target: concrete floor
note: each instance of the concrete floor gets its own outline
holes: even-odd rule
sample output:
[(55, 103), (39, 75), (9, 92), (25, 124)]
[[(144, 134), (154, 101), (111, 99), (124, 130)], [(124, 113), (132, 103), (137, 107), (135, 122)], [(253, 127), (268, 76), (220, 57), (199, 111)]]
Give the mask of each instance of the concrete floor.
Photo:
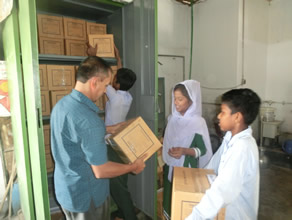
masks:
[(259, 220), (292, 220), (292, 155), (285, 154), (280, 148), (267, 148), (261, 148), (260, 153), (260, 192), (260, 201), (258, 217)]

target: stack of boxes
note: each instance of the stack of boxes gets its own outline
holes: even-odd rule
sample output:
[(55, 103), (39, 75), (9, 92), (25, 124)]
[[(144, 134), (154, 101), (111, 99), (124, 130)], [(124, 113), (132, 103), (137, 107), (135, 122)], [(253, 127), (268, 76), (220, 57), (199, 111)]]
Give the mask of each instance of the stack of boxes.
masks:
[(86, 42), (89, 42), (93, 47), (97, 44), (98, 46), (96, 55), (100, 57), (115, 57), (114, 50), (114, 43), (113, 34), (106, 34), (106, 24), (100, 24), (80, 19), (58, 16), (54, 16), (42, 14), (38, 14), (38, 24), (39, 46), (39, 50), (40, 54), (53, 54), (57, 55), (80, 56), (87, 56), (87, 47)]
[[(100, 24), (80, 19), (58, 16), (54, 16), (43, 14), (37, 14), (38, 28), (39, 54), (65, 55), (70, 56), (87, 56), (87, 42), (89, 42), (94, 48), (97, 43), (97, 56), (102, 57), (115, 57), (114, 50), (114, 44), (113, 35), (106, 32), (107, 24)], [(67, 65), (58, 65), (40, 64), (39, 67), (40, 81), (42, 112), (42, 116), (50, 116), (51, 111), (55, 104), (63, 97), (71, 92), (75, 85), (76, 80), (75, 77), (78, 67), (79, 66)], [(45, 124), (44, 128), (47, 164), (47, 171), (51, 172), (54, 168), (50, 150), (49, 133), (50, 126)], [(103, 95), (96, 103), (100, 110), (104, 110), (107, 99), (106, 95)], [(117, 70), (117, 66), (112, 66), (113, 74), (116, 74)]]

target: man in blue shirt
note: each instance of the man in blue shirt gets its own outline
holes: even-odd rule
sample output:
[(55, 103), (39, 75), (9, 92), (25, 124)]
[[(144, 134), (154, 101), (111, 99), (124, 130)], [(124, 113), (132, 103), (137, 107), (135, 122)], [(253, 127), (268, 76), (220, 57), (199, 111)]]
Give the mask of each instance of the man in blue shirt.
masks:
[[(108, 178), (119, 176), (131, 172), (138, 174), (143, 171), (145, 165), (143, 161), (145, 157), (137, 159), (133, 164), (123, 164), (111, 162), (107, 160), (107, 150), (104, 138), (106, 131), (104, 123), (98, 115), (99, 109), (94, 103), (106, 92), (106, 86), (111, 82), (111, 70), (109, 65), (101, 58), (94, 56), (90, 56), (81, 63), (76, 75), (77, 81), (75, 87), (70, 94), (61, 99), (55, 106), (51, 115), (51, 142), (52, 152), (55, 162), (54, 180), (56, 197), (66, 215), (66, 219), (74, 220), (78, 219), (110, 219), (109, 206), (109, 182)], [(110, 127), (112, 133), (119, 125)]]

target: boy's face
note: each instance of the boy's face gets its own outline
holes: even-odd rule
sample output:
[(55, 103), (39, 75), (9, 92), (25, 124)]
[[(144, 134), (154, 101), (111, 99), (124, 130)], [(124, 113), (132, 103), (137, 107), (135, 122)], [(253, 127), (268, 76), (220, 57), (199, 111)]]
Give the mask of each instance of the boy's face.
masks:
[(232, 112), (230, 108), (229, 108), (227, 104), (223, 103), (221, 105), (221, 111), (218, 115), (217, 117), (219, 120), (219, 125), (221, 130), (224, 131), (233, 131), (235, 127), (236, 123), (237, 115), (237, 113), (232, 114)]

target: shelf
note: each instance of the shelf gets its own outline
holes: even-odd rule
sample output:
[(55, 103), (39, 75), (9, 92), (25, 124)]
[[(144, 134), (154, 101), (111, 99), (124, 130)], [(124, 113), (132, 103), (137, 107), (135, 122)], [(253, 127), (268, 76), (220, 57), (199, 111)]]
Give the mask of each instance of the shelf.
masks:
[[(39, 63), (42, 64), (62, 64), (66, 64), (70, 65), (71, 64), (75, 65), (79, 65), (80, 62), (87, 58), (88, 57), (80, 56), (69, 56), (61, 55), (43, 54), (39, 54)], [(117, 65), (116, 59), (114, 58), (102, 58), (106, 61), (111, 65)]]

